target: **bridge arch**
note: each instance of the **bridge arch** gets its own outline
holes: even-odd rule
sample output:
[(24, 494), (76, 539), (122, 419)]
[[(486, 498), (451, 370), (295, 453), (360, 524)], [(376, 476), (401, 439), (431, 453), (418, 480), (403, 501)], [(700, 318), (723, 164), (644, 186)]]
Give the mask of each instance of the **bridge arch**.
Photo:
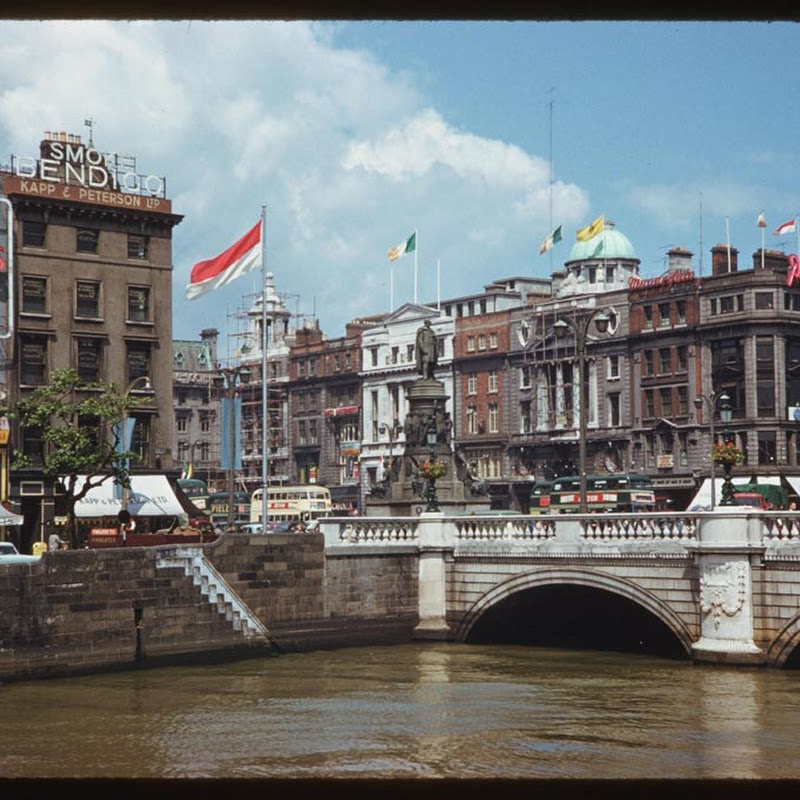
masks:
[(783, 627), (767, 648), (767, 663), (776, 667), (784, 667), (789, 659), (795, 662), (794, 667), (800, 662), (800, 613)]
[(513, 576), (495, 586), (478, 599), (467, 611), (455, 631), (455, 641), (465, 642), (476, 623), (487, 611), (503, 600), (524, 591), (555, 585), (577, 585), (606, 591), (631, 601), (647, 610), (667, 628), (677, 639), (687, 655), (691, 655), (691, 649), (694, 639), (688, 626), (668, 605), (653, 594), (627, 579), (616, 576), (578, 568), (559, 568), (547, 567)]

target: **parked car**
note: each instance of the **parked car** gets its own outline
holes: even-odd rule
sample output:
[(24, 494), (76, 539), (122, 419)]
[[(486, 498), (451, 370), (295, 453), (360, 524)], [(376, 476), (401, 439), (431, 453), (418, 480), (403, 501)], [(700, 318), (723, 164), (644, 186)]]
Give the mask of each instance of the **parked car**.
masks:
[(247, 534), (263, 534), (263, 525), (260, 523), (245, 523), (239, 526), (239, 532)]
[(40, 561), (40, 556), (20, 554), (14, 544), (10, 542), (0, 542), (0, 564), (19, 563), (32, 563)]

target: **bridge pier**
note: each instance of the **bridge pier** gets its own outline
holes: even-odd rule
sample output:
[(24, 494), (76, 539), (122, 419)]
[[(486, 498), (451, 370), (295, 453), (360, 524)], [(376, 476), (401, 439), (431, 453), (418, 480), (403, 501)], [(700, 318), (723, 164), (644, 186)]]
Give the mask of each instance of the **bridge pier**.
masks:
[(700, 521), (696, 545), (689, 547), (699, 568), (699, 611), (701, 615), (701, 638), (692, 645), (693, 658), (698, 661), (737, 664), (766, 664), (766, 653), (754, 643), (752, 569), (761, 565), (765, 548), (762, 544), (759, 522), (748, 520), (747, 511), (726, 508), (717, 510), (714, 515)]
[(413, 639), (445, 640), (449, 638), (450, 630), (446, 620), (447, 603), (446, 592), (446, 563), (453, 558), (454, 545), (452, 533), (452, 525), (445, 525), (444, 512), (424, 512), (419, 519), (419, 622), (413, 631)]

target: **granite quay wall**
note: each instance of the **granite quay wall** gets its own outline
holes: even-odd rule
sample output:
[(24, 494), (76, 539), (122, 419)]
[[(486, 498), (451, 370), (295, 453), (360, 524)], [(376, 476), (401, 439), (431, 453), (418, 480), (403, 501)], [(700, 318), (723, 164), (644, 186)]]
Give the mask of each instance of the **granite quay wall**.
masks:
[(416, 620), (416, 555), (401, 548), (356, 559), (344, 552), (326, 560), (322, 535), (226, 536), (211, 544), (194, 547), (137, 547), (45, 553), (38, 563), (0, 565), (0, 681), (54, 676), (162, 663), (183, 658), (233, 657), (283, 651), (409, 640)]

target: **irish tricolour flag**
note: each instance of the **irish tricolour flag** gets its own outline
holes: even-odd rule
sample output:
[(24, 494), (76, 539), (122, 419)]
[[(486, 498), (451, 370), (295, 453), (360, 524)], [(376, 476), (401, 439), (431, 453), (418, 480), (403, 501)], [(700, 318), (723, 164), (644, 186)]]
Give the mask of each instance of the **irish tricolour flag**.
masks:
[(390, 261), (395, 261), (407, 253), (415, 252), (416, 246), (416, 232), (405, 241), (395, 247), (391, 248), (388, 252), (388, 257)]
[(244, 236), (222, 253), (214, 258), (196, 263), (191, 270), (190, 282), (186, 288), (186, 300), (193, 300), (227, 284), (257, 267), (261, 266), (261, 241), (262, 221), (260, 220)]

